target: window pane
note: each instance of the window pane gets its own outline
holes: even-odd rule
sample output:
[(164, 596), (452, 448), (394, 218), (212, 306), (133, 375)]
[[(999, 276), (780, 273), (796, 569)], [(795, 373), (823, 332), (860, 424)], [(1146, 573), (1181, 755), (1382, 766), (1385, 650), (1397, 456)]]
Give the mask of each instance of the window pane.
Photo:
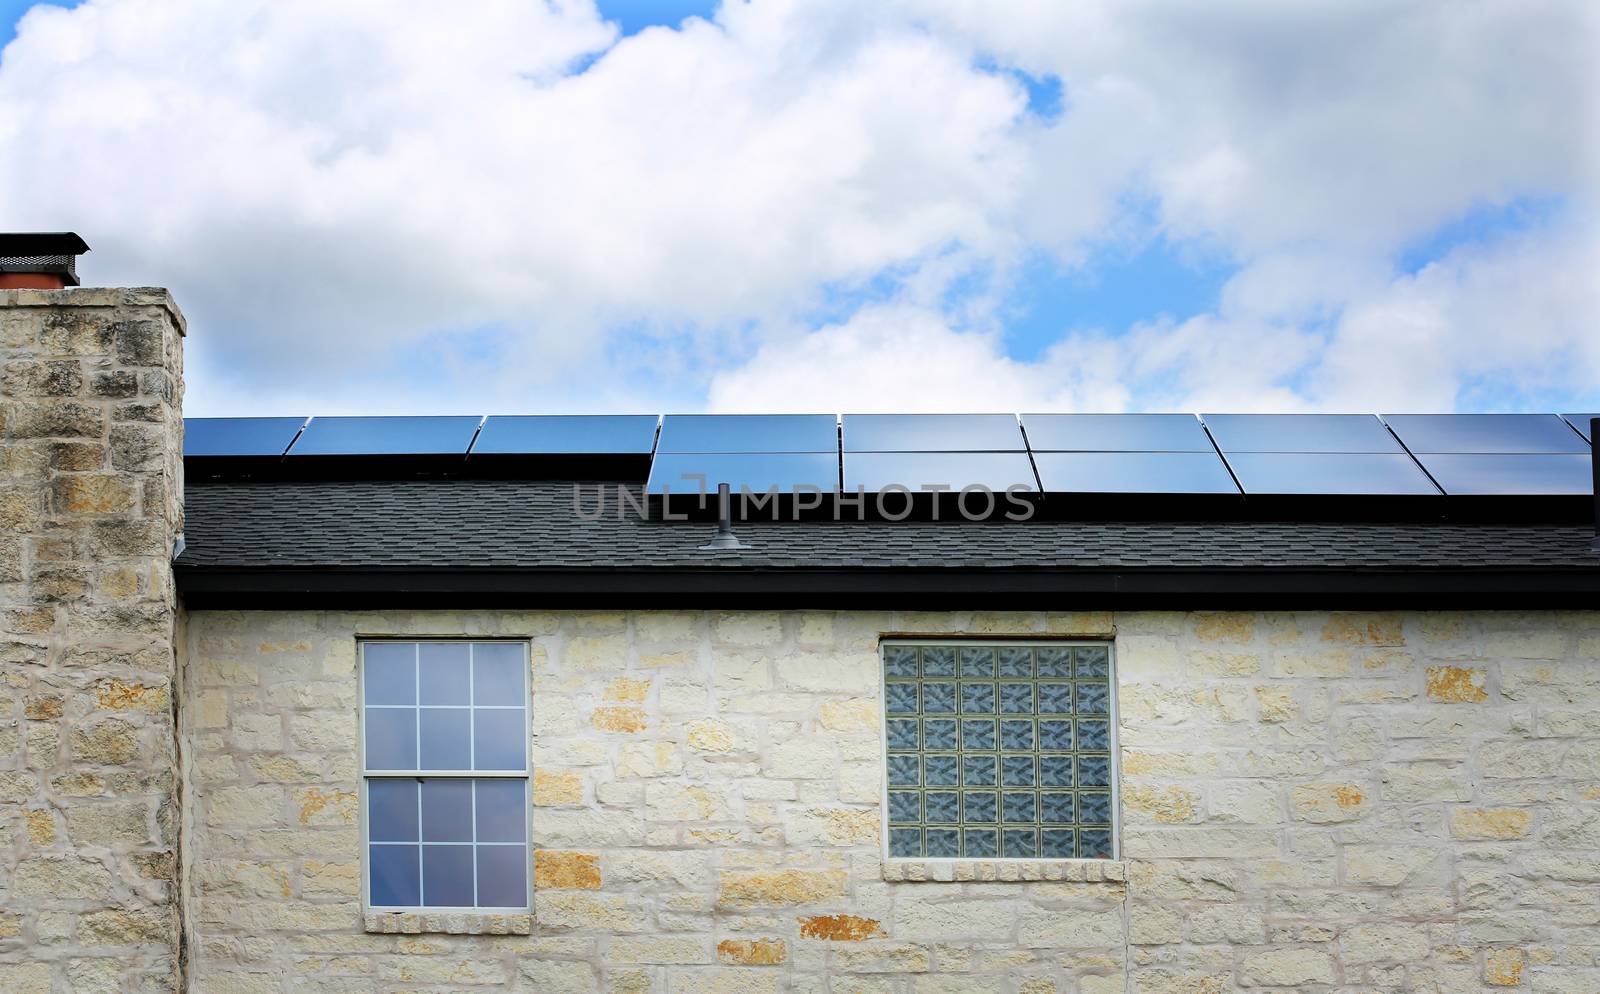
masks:
[(422, 877), (424, 899), (428, 907), (474, 907), (473, 847), (469, 845), (423, 845)]
[(513, 710), (476, 710), (475, 715), (475, 740), (476, 770), (522, 770), (526, 768), (526, 750), (524, 712), (521, 708)]
[(476, 792), (477, 842), (509, 842), (521, 843), (525, 841), (526, 793), (524, 780), (478, 780), (475, 785)]
[(419, 674), (421, 703), (427, 705), (469, 705), (469, 646), (465, 643), (421, 643), (419, 647)]
[(470, 725), (469, 710), (465, 708), (425, 709), (420, 712), (421, 740), (421, 768), (435, 770), (464, 770), (472, 768), (470, 748)]
[(476, 851), (478, 887), (478, 907), (493, 907), (522, 908), (528, 904), (527, 877), (527, 854), (523, 846), (479, 846)]
[(422, 782), (421, 789), (422, 813), (422, 841), (427, 842), (473, 842), (472, 782), (467, 780), (445, 779), (430, 779)]
[(412, 643), (367, 642), (363, 646), (364, 670), (363, 683), (365, 704), (408, 705), (416, 702), (416, 646)]
[(525, 646), (520, 643), (475, 643), (472, 648), (474, 673), (474, 703), (481, 705), (505, 705), (526, 706), (526, 698), (523, 685), (523, 675), (525, 667)]
[(382, 907), (415, 907), (420, 905), (418, 847), (414, 845), (370, 845), (369, 850), (370, 905)]
[(366, 765), (369, 770), (411, 770), (417, 768), (416, 710), (407, 709), (368, 708), (365, 717)]
[(418, 782), (410, 779), (373, 779), (368, 781), (368, 807), (367, 816), (369, 841), (418, 842)]

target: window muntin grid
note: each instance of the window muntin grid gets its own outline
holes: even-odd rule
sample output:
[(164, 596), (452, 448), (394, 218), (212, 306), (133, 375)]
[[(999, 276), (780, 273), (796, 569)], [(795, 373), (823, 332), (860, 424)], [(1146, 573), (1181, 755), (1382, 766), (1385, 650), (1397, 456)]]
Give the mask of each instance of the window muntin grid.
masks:
[(528, 767), (527, 644), (503, 641), (384, 641), (361, 642), (363, 817), (366, 850), (364, 890), (369, 907), (383, 910), (462, 909), (520, 911), (528, 909)]
[(888, 855), (893, 858), (1111, 858), (1114, 854), (1114, 767), (1110, 645), (1103, 643), (962, 643), (946, 644), (887, 643), (883, 646), (886, 761), (886, 808)]

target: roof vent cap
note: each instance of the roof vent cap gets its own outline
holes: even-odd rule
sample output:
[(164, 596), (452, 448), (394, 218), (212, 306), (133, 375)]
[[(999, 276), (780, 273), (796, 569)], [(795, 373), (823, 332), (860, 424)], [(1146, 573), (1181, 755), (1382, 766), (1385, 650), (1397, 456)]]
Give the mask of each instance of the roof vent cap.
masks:
[(80, 284), (75, 267), (76, 257), (91, 250), (81, 237), (73, 232), (47, 233), (0, 233), (0, 289), (59, 289)]

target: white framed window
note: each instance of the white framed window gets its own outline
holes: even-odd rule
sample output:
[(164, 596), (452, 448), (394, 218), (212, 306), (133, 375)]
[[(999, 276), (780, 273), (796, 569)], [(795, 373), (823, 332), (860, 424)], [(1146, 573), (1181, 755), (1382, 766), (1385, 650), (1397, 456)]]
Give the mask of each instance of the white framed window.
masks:
[(360, 642), (363, 865), (363, 892), (367, 908), (383, 911), (466, 910), (519, 913), (530, 908), (528, 644), (522, 641), (386, 640)]
[(892, 859), (993, 859), (1116, 858), (1117, 756), (1112, 646), (1108, 642), (938, 641), (895, 640), (883, 642), (885, 779), (884, 806), (885, 856)]

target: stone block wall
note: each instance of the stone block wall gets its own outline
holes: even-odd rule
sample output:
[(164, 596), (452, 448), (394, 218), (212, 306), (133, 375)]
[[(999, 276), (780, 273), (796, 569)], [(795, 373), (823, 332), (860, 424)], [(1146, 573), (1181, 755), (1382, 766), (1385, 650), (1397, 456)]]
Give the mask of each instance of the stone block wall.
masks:
[(0, 290), (0, 727), (0, 991), (174, 991), (182, 985), (178, 938), (176, 742), (174, 708), (176, 598), (169, 566), (174, 537), (181, 528), (181, 316), (164, 290)]
[[(472, 991), (854, 994), (1216, 994), (1230, 990), (1600, 992), (1600, 613), (988, 614), (483, 612), (198, 612), (188, 616), (182, 737), (192, 762), (189, 914), (195, 991)], [(1122, 767), (1120, 862), (886, 863), (881, 857), (880, 633), (1115, 636)], [(528, 637), (532, 641), (534, 908), (529, 918), (362, 916), (355, 653), (357, 635)]]

